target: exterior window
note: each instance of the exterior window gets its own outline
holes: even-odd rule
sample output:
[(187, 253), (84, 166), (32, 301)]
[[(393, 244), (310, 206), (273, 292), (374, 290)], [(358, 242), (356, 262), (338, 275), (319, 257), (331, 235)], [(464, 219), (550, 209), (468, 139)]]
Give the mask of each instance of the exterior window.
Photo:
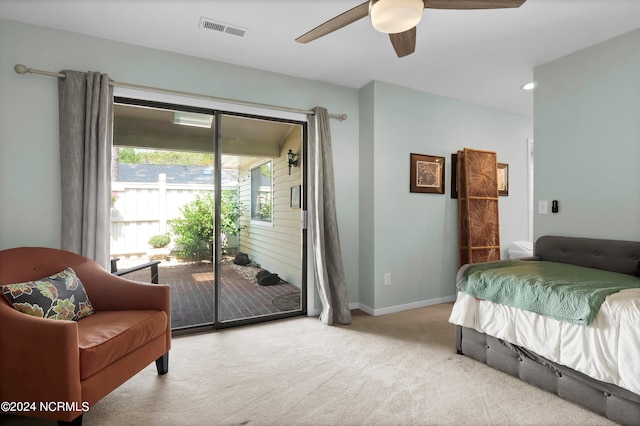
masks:
[(268, 222), (272, 222), (272, 162), (269, 161), (251, 169), (251, 216), (252, 220), (256, 220)]

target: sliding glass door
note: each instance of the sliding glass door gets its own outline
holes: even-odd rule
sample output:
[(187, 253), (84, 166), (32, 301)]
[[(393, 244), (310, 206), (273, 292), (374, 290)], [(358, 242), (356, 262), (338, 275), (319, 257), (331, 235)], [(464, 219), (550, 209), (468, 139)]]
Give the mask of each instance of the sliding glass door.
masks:
[(218, 291), (218, 318), (221, 325), (264, 317), (285, 316), (302, 311), (304, 298), (304, 240), (302, 195), (303, 181), (302, 164), (303, 124), (270, 120), (265, 118), (220, 114), (218, 118), (220, 127), (219, 144), (221, 163), (221, 177), (226, 165), (232, 165), (238, 176), (237, 191), (221, 190), (220, 195), (220, 228), (219, 232), (220, 252)]
[[(114, 110), (114, 145), (112, 159), (111, 253), (119, 270), (158, 263), (158, 282), (171, 285), (173, 330), (183, 330), (206, 326), (222, 327), (302, 314), (305, 310), (305, 231), (303, 226), (304, 196), (303, 162), (305, 124), (251, 116), (222, 113), (211, 110), (117, 98)], [(150, 267), (128, 273), (125, 277), (150, 282)]]
[[(215, 136), (214, 114), (210, 111), (191, 108), (178, 109), (169, 105), (144, 103), (135, 100), (119, 99), (114, 106), (114, 129), (112, 161), (111, 254), (119, 270), (138, 267), (153, 262), (158, 262), (158, 283), (171, 285), (172, 329), (180, 329), (214, 323), (214, 204), (215, 194), (213, 141)], [(149, 273), (143, 269), (123, 276), (142, 281), (149, 281)]]

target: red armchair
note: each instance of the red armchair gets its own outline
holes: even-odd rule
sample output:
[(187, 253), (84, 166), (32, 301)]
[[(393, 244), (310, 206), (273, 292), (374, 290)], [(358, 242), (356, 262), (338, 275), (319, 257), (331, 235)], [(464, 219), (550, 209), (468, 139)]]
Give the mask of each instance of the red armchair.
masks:
[[(170, 311), (170, 297), (169, 286), (134, 282), (111, 274), (94, 261), (74, 253), (48, 248), (23, 247), (0, 251), (0, 285), (26, 282), (43, 278), (71, 267), (84, 286), (95, 313), (77, 321), (47, 319), (29, 315), (15, 310), (5, 297), (0, 296), (0, 401), (30, 404), (30, 411), (13, 414), (53, 419), (63, 422), (81, 423), (83, 413), (105, 396), (155, 360), (159, 375), (168, 372), (168, 352), (171, 346)], [(68, 404), (61, 406), (51, 406), (60, 402)]]

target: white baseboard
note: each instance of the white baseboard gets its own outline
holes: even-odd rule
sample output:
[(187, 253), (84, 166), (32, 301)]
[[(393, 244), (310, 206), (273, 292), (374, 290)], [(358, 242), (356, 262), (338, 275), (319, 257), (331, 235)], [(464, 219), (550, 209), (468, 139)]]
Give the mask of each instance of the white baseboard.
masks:
[[(374, 309), (366, 305), (356, 302), (348, 304), (350, 309), (359, 309), (368, 314), (374, 316), (389, 314), (438, 304), (455, 302), (457, 295), (453, 295), (451, 296), (443, 297), (434, 299), (426, 300), (388, 307), (376, 309)], [(307, 315), (310, 316), (319, 316), (321, 312), (321, 309), (314, 309), (312, 310), (308, 310)]]
[(377, 309), (372, 309), (371, 307), (361, 304), (357, 304), (360, 306), (357, 308), (373, 316), (385, 315), (428, 306), (445, 303), (455, 302), (457, 296), (455, 295), (450, 296), (414, 302)]

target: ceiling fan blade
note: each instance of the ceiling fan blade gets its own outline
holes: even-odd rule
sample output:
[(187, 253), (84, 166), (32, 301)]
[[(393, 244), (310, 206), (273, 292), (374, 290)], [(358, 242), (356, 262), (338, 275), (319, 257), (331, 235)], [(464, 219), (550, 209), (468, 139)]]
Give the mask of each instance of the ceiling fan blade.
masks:
[(300, 43), (307, 43), (344, 27), (369, 15), (369, 1), (366, 2), (347, 11), (327, 21), (294, 40)]
[(415, 50), (416, 42), (416, 33), (417, 35), (416, 26), (411, 29), (401, 33), (389, 34), (390, 39), (396, 53), (399, 58), (412, 54)]
[(423, 0), (424, 2), (425, 8), (438, 9), (485, 9), (512, 8), (517, 8), (524, 4), (526, 0)]

